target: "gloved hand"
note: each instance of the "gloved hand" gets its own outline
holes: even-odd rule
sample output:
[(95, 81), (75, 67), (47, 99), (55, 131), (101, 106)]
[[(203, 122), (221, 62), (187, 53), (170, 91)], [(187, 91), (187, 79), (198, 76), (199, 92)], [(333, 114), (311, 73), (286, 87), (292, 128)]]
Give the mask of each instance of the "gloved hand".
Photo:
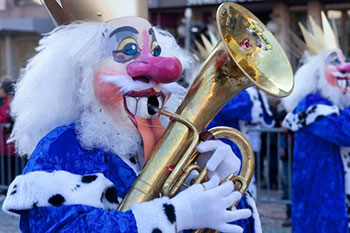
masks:
[(197, 161), (203, 168), (205, 165), (208, 170), (208, 177), (210, 178), (214, 175), (219, 175), (220, 180), (224, 180), (228, 176), (231, 174), (237, 174), (240, 168), (241, 162), (234, 153), (231, 148), (231, 146), (219, 140), (210, 140), (200, 143), (197, 147), (198, 152), (203, 153), (199, 157)]
[(241, 219), (251, 217), (251, 212), (249, 209), (233, 210), (226, 210), (242, 197), (239, 192), (234, 192), (234, 186), (232, 182), (226, 182), (220, 185), (219, 184), (219, 176), (213, 176), (210, 180), (202, 185), (200, 184), (193, 185), (187, 189), (181, 192), (170, 200), (175, 207), (177, 230), (177, 232), (188, 229), (197, 229), (208, 228), (217, 230), (221, 232), (241, 233), (244, 230), (239, 226), (228, 223)]

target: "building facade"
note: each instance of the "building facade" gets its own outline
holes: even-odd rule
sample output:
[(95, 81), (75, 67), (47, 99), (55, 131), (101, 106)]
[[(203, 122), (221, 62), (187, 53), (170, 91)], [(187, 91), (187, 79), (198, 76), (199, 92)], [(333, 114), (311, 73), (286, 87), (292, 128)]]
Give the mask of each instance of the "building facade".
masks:
[(301, 37), (301, 33), (298, 26), (298, 21), (309, 27), (309, 22), (307, 15), (311, 15), (315, 19), (317, 23), (320, 23), (320, 11), (324, 11), (327, 15), (336, 25), (339, 37), (340, 45), (347, 57), (350, 57), (350, 0), (276, 0), (272, 1), (266, 0), (196, 0), (150, 0), (150, 12), (152, 22), (156, 25), (166, 28), (176, 35), (181, 39), (185, 18), (184, 13), (186, 9), (190, 8), (192, 12), (191, 21), (199, 27), (213, 26), (217, 7), (223, 2), (235, 2), (240, 4), (252, 11), (276, 36), (290, 58), (294, 67), (298, 66), (296, 56), (301, 56), (291, 49), (290, 43), (291, 39), (290, 30)]
[(38, 41), (43, 33), (46, 33), (52, 30), (54, 26), (48, 14), (39, 1), (29, 0), (0, 0), (0, 76), (2, 79), (6, 77), (7, 79), (14, 80), (19, 76), (20, 71), (25, 65), (28, 59), (35, 54), (35, 48), (38, 44)]
[[(341, 46), (346, 56), (350, 57), (350, 0), (275, 0), (230, 0), (244, 6), (254, 13), (276, 36), (290, 58), (294, 67), (298, 66), (295, 52), (290, 47), (290, 30), (299, 35), (298, 21), (308, 26), (307, 14), (311, 15), (315, 18), (317, 22), (320, 22), (320, 10), (326, 11), (328, 17), (334, 21), (337, 28)], [(47, 33), (53, 29), (54, 25), (44, 7), (40, 4), (40, 0), (0, 0), (0, 77), (5, 77), (15, 80), (19, 75), (21, 70), (25, 65), (28, 58), (32, 57), (35, 53), (34, 49), (37, 45), (43, 33)], [(194, 40), (201, 32), (210, 28), (215, 30), (215, 16), (217, 7), (225, 0), (149, 0), (150, 12), (150, 19), (153, 24), (167, 29), (175, 35), (179, 42), (189, 50), (194, 49)], [(186, 39), (189, 29), (192, 35)], [(186, 28), (186, 22), (192, 26)], [(185, 17), (185, 12), (192, 12)]]

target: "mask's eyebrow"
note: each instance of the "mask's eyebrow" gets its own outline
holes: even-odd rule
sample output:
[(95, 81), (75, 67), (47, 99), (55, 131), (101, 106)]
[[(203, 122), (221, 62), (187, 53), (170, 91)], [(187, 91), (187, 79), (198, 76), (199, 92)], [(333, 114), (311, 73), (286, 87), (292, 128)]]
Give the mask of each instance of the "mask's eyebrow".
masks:
[(122, 32), (126, 32), (124, 31), (135, 33), (133, 34), (138, 34), (139, 32), (134, 28), (129, 26), (126, 26), (118, 28), (111, 32), (109, 36), (110, 38), (116, 34)]

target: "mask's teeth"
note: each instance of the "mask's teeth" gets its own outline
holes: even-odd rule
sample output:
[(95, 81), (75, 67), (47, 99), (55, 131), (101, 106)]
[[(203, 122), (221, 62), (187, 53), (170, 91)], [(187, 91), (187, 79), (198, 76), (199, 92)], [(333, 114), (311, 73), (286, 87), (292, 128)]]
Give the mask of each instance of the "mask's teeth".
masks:
[(159, 103), (159, 106), (157, 107), (162, 108), (163, 106), (163, 97), (161, 96), (157, 96), (157, 99)]
[(347, 80), (342, 79), (338, 79), (337, 82), (338, 87), (341, 88), (346, 88), (347, 84)]
[(138, 100), (136, 114), (134, 114), (142, 118), (148, 119), (152, 118), (152, 115), (149, 114), (148, 109), (148, 99), (147, 97), (143, 97)]
[(136, 111), (137, 101), (134, 97), (130, 97), (126, 96), (125, 98), (126, 102), (126, 106), (130, 113), (134, 115), (136, 114)]
[(145, 119), (150, 119), (158, 116), (157, 112), (155, 112), (151, 107), (150, 109), (149, 104), (158, 108), (161, 108), (163, 105), (163, 100), (162, 96), (141, 97), (134, 97), (126, 96), (125, 99), (126, 106), (129, 112), (132, 114)]

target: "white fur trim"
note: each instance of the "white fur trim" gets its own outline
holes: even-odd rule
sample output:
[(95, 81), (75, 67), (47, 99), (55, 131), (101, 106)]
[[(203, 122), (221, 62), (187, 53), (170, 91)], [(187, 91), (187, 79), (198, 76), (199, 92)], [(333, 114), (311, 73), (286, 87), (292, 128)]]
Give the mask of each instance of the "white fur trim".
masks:
[(244, 136), (248, 138), (249, 128), (250, 128), (248, 122), (241, 120), (238, 121), (239, 130)]
[(246, 199), (247, 203), (251, 208), (252, 212), (252, 216), (254, 220), (254, 229), (255, 233), (262, 233), (262, 230), (261, 223), (259, 215), (255, 202), (253, 198), (249, 192), (246, 192)]
[(345, 190), (345, 198), (347, 210), (348, 218), (348, 226), (350, 230), (350, 147), (341, 147), (340, 149), (341, 157), (343, 162), (344, 172)]
[(248, 189), (247, 189), (252, 198), (256, 201), (257, 199), (257, 191), (256, 184), (255, 175), (253, 175), (252, 179), (248, 186)]
[[(131, 209), (134, 214), (136, 220), (138, 231), (140, 233), (150, 233), (154, 231), (152, 230), (158, 229), (162, 232), (171, 233), (176, 233), (176, 223), (175, 221), (171, 223), (166, 213), (165, 206), (172, 208), (174, 212), (170, 213), (170, 214), (175, 216), (175, 212), (174, 207), (170, 202), (169, 197), (165, 197), (161, 198), (158, 198), (151, 201), (133, 205)], [(176, 221), (176, 216), (175, 219)]]
[[(120, 197), (113, 196), (114, 201), (110, 202), (107, 198), (111, 200), (111, 194), (116, 194), (114, 185), (101, 173), (85, 175), (78, 175), (63, 171), (46, 172), (40, 171), (35, 171), (23, 175), (17, 176), (15, 180), (10, 184), (5, 201), (4, 202), (2, 208), (4, 212), (9, 213), (18, 210), (24, 210), (33, 208), (60, 205), (70, 205), (79, 204), (91, 206), (98, 208), (111, 209), (116, 209), (121, 200)], [(106, 191), (110, 195), (106, 195)]]
[(317, 105), (311, 106), (304, 111), (297, 114), (292, 113), (292, 112), (288, 113), (283, 122), (282, 125), (287, 128), (293, 131), (297, 131), (306, 126), (316, 121), (318, 117), (321, 117), (332, 114), (336, 114), (339, 115), (339, 108), (336, 106), (332, 106), (321, 104)]
[[(253, 106), (252, 105), (251, 112), (251, 124), (261, 124), (262, 126), (269, 127), (273, 126), (275, 122), (273, 121), (269, 124), (265, 122), (263, 109), (265, 109), (267, 114), (272, 117), (272, 114), (270, 110), (266, 96), (263, 92), (254, 87), (251, 87), (246, 90), (249, 95), (251, 101)], [(260, 101), (259, 94), (260, 96), (262, 101)]]

